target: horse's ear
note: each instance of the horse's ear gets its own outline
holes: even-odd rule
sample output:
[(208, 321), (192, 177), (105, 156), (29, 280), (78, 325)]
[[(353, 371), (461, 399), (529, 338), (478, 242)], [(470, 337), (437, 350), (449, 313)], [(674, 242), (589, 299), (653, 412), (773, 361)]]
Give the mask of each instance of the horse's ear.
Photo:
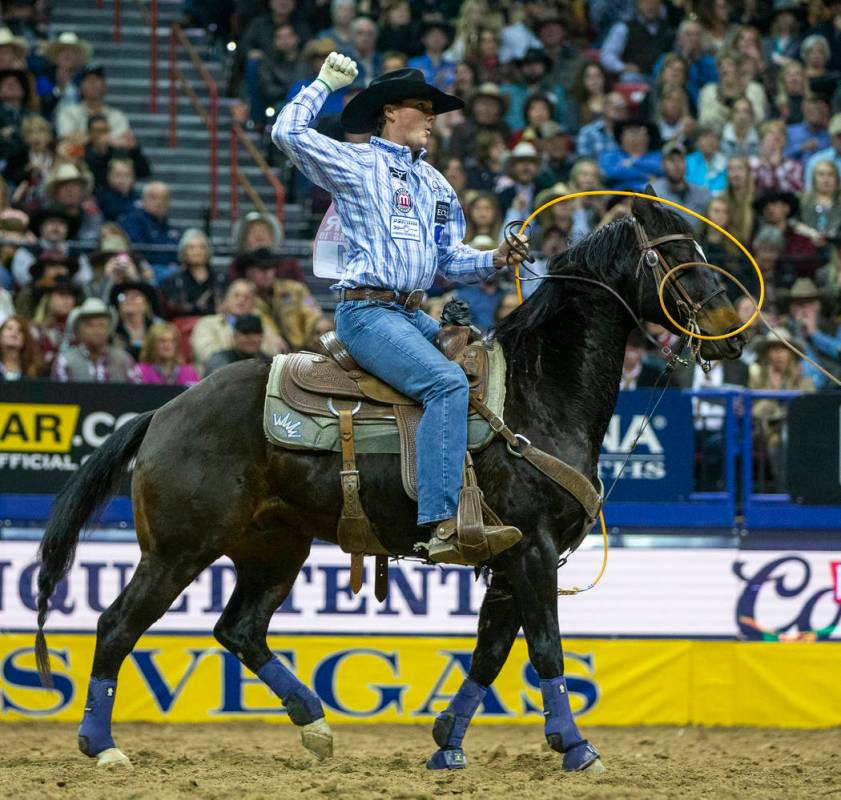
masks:
[[(632, 213), (638, 220), (644, 224), (646, 220), (652, 218), (652, 206), (654, 201), (647, 199), (635, 196), (632, 202)], [(649, 182), (644, 188), (643, 193), (648, 195), (657, 196), (655, 190)]]
[(651, 195), (656, 197), (657, 195), (655, 190), (651, 183), (647, 183), (643, 191), (644, 195), (645, 194)]

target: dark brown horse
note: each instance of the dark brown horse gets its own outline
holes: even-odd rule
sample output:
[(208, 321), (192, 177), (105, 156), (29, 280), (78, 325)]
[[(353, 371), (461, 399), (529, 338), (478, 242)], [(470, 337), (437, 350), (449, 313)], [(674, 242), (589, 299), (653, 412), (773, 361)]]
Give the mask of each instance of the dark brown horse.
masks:
[[(114, 433), (58, 495), (41, 547), (36, 651), (43, 678), (48, 678), (48, 656), (43, 631), (50, 596), (71, 565), (81, 528), (114, 488), (135, 455), (132, 489), (136, 533), (143, 556), (128, 586), (99, 619), (88, 701), (78, 738), (82, 751), (104, 763), (127, 762), (111, 738), (111, 714), (120, 666), (137, 641), (203, 569), (224, 554), (235, 563), (236, 587), (214, 630), (216, 638), (281, 697), (293, 723), (302, 727), (303, 744), (320, 758), (332, 753), (332, 737), (318, 698), (275, 658), (265, 642), (269, 620), (291, 589), (316, 537), (334, 542), (341, 503), (338, 453), (281, 450), (265, 441), (261, 418), (268, 367), (250, 360), (221, 370), (153, 413), (137, 417)], [(633, 201), (633, 218), (620, 220), (596, 232), (552, 262), (549, 275), (578, 276), (590, 281), (548, 280), (500, 326), (497, 336), (508, 361), (505, 422), (540, 448), (565, 460), (595, 483), (600, 446), (616, 403), (625, 343), (634, 322), (627, 310), (599, 281), (623, 297), (638, 317), (667, 325), (658, 303), (652, 256), (639, 237), (669, 237), (654, 249), (667, 265), (699, 260), (700, 255), (684, 220), (649, 201)], [(562, 754), (564, 769), (600, 769), (598, 754), (579, 734), (568, 704), (558, 618), (557, 569), (559, 554), (581, 543), (584, 511), (570, 495), (522, 460), (511, 456), (500, 440), (475, 455), (476, 472), (488, 503), (505, 522), (521, 528), (524, 539), (489, 563), (491, 582), (480, 611), (477, 642), (468, 679), (433, 726), (438, 750), (429, 762), (431, 769), (464, 767), (462, 739), (486, 689), (496, 678), (521, 627), (532, 663), (541, 680), (547, 741)], [(359, 455), (363, 504), (391, 553), (412, 557), (415, 543), (429, 536), (415, 525), (416, 506), (403, 492), (397, 455)], [(680, 272), (678, 291), (669, 295), (670, 313), (682, 320), (678, 293), (704, 304), (698, 320), (704, 333), (732, 331), (738, 321), (716, 274), (706, 269)], [(712, 359), (739, 355), (740, 341), (704, 342), (700, 354)]]

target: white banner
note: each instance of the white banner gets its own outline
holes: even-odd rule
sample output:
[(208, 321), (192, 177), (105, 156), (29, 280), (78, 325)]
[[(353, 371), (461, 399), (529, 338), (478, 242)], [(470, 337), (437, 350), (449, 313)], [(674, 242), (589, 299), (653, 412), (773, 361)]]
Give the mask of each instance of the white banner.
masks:
[[(818, 638), (841, 639), (841, 552), (738, 551), (727, 549), (615, 549), (611, 550), (606, 575), (597, 587), (579, 596), (558, 598), (561, 635), (775, 638), (816, 631)], [(275, 614), (269, 629), (271, 633), (402, 634), (474, 635), (485, 582), (474, 578), (473, 569), (453, 566), (436, 567), (406, 560), (391, 564), (389, 597), (382, 605), (375, 600), (370, 579), (357, 597), (349, 589), (349, 557), (334, 546), (314, 546), (289, 598)], [(47, 630), (95, 631), (97, 618), (129, 580), (140, 556), (135, 543), (81, 542), (68, 580), (55, 595)], [(1, 541), (0, 546), (0, 632), (30, 631), (36, 628), (37, 571), (35, 542)], [(235, 585), (235, 570), (226, 558), (201, 573), (151, 631), (211, 632)], [(579, 550), (558, 574), (561, 587), (587, 586), (599, 570), (602, 554), (600, 548)], [(365, 576), (372, 579), (373, 559), (368, 559)]]

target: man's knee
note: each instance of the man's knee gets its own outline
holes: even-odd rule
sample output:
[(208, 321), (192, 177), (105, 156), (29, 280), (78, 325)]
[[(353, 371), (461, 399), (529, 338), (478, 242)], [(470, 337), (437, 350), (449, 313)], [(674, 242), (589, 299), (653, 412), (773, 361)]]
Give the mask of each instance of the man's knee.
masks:
[(432, 388), (436, 393), (443, 394), (468, 396), (469, 392), (469, 384), (466, 375), (461, 367), (453, 362), (448, 362), (444, 363), (438, 372)]

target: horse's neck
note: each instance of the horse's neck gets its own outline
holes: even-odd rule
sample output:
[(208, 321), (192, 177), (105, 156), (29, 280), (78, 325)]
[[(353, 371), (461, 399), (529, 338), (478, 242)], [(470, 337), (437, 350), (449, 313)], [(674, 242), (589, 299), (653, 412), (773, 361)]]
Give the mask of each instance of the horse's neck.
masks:
[(508, 399), (506, 406), (507, 422), (514, 431), (523, 434), (544, 448), (551, 445), (551, 452), (586, 474), (594, 474), (601, 445), (617, 400), (625, 347), (629, 326), (625, 312), (613, 303), (607, 302), (594, 308), (591, 296), (568, 304), (555, 322), (536, 331), (506, 356), (508, 360)]

